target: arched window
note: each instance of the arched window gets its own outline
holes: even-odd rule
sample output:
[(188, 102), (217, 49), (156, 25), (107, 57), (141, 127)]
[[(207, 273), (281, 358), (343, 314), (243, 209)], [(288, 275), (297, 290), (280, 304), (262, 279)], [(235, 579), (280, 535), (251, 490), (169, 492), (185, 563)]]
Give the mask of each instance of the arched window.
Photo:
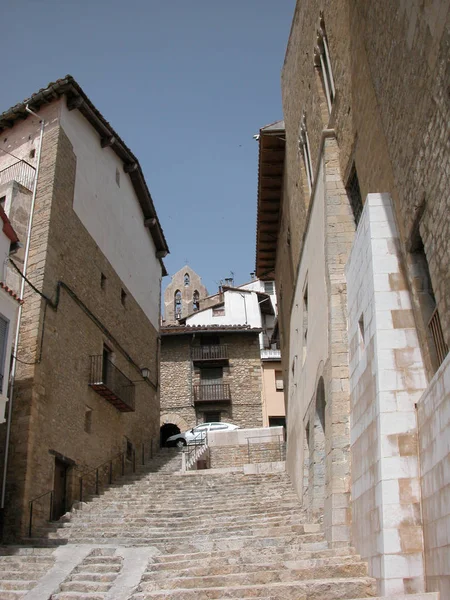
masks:
[(303, 154), (304, 163), (309, 191), (311, 193), (314, 180), (313, 169), (311, 157), (311, 153), (309, 139), (307, 131), (306, 122), (306, 116), (304, 112), (303, 114), (299, 134), (299, 149)]
[(182, 291), (178, 290), (175, 292), (174, 299), (174, 309), (175, 319), (179, 319), (181, 318), (182, 306), (182, 297), (181, 292)]
[(190, 277), (188, 273), (185, 273), (184, 278), (184, 286), (187, 287), (190, 285)]
[(321, 12), (320, 25), (317, 35), (317, 44), (314, 50), (315, 64), (321, 71), (322, 78), (329, 112), (331, 113), (333, 103), (336, 95), (334, 81), (326, 32), (323, 15)]
[(196, 290), (195, 289), (193, 296), (193, 311), (198, 311), (199, 309), (199, 292)]

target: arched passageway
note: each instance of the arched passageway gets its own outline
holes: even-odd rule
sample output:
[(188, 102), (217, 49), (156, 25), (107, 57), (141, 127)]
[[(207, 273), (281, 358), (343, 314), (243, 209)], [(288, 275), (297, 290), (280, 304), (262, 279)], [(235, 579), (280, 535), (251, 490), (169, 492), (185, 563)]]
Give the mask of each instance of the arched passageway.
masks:
[(172, 423), (164, 423), (160, 428), (160, 446), (163, 447), (166, 445), (166, 441), (170, 436), (178, 434), (181, 432), (179, 427), (176, 425)]

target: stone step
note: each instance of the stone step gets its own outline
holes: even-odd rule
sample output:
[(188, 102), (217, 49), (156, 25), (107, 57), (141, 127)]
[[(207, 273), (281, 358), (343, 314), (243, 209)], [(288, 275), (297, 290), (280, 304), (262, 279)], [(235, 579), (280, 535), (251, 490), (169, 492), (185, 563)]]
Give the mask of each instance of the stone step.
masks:
[(254, 550), (250, 547), (243, 552), (240, 550), (219, 551), (207, 553), (200, 553), (161, 555), (154, 557), (154, 562), (149, 565), (148, 570), (154, 571), (158, 571), (178, 569), (184, 569), (201, 565), (209, 565), (213, 566), (230, 564), (231, 565), (243, 564), (250, 565), (259, 565), (270, 562), (282, 562), (328, 558), (350, 555), (353, 555), (356, 561), (360, 560), (359, 556), (356, 554), (352, 548), (340, 548), (332, 549), (328, 548), (321, 550), (309, 551), (301, 550), (296, 552), (286, 548)]
[[(364, 564), (356, 555), (340, 556), (333, 556), (313, 559), (313, 558), (293, 560), (288, 560), (277, 563), (276, 558), (258, 562), (247, 562), (244, 555), (241, 562), (231, 559), (227, 563), (225, 559), (210, 559), (201, 563), (197, 562), (184, 566), (179, 563), (151, 564), (142, 578), (147, 581), (151, 579), (155, 580), (166, 579), (170, 577), (204, 577), (218, 575), (225, 575), (256, 572), (263, 570), (280, 571), (286, 569), (299, 571), (300, 570), (324, 569), (338, 566)], [(166, 567), (162, 569), (158, 567)]]
[(23, 590), (12, 590), (8, 591), (0, 589), (0, 600), (19, 600), (29, 591), (25, 589)]
[(290, 582), (249, 585), (232, 585), (225, 588), (221, 587), (209, 588), (180, 588), (176, 590), (164, 590), (147, 592), (139, 590), (132, 596), (130, 600), (148, 600), (152, 599), (171, 600), (216, 600), (223, 597), (230, 598), (241, 598), (246, 597), (251, 598), (268, 596), (273, 600), (342, 600), (346, 598), (372, 598), (375, 593), (375, 584), (373, 579), (366, 577), (348, 578), (313, 580), (306, 580)]
[(140, 591), (153, 591), (183, 588), (188, 589), (192, 588), (221, 587), (227, 588), (239, 585), (264, 585), (275, 583), (288, 582), (311, 579), (359, 577), (367, 576), (367, 564), (363, 562), (357, 562), (351, 561), (332, 564), (306, 566), (302, 568), (278, 568), (272, 569), (271, 567), (261, 568), (251, 571), (245, 569), (238, 571), (230, 569), (231, 572), (212, 575), (202, 572), (195, 577), (185, 573), (183, 576), (171, 575), (170, 579), (164, 576), (156, 577), (154, 573), (145, 573), (140, 584)]
[[(86, 573), (89, 574), (99, 574), (97, 575), (105, 574), (110, 575), (119, 573), (121, 569), (121, 564), (107, 564), (91, 563), (82, 567), (82, 574)], [(79, 574), (81, 567), (76, 567), (73, 573)]]
[(76, 573), (70, 575), (70, 581), (85, 582), (100, 582), (107, 583), (111, 582), (115, 580), (120, 569), (120, 566), (117, 571), (113, 572), (110, 571), (106, 572), (88, 572), (84, 571)]
[(91, 593), (70, 591), (66, 591), (51, 595), (51, 600), (105, 600), (105, 593), (94, 593), (96, 592)]
[(4, 590), (8, 591), (13, 590), (29, 590), (33, 588), (36, 584), (37, 580), (22, 579), (18, 580), (14, 579), (12, 580), (2, 580), (0, 583), (0, 590)]
[(72, 592), (94, 593), (95, 592), (107, 592), (111, 586), (111, 582), (99, 582), (85, 581), (71, 581), (65, 582), (60, 585), (60, 591), (63, 592), (67, 591)]

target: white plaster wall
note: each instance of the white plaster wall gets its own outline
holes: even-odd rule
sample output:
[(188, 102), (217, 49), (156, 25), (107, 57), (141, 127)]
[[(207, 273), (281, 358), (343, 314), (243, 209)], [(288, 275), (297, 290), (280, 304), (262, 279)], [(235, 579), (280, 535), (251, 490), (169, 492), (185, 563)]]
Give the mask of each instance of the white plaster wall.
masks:
[[(159, 326), (161, 276), (161, 266), (155, 255), (155, 247), (147, 229), (143, 225), (144, 217), (129, 176), (123, 170), (123, 164), (111, 148), (101, 149), (99, 135), (81, 114), (78, 110), (68, 111), (64, 101), (61, 105), (61, 125), (72, 144), (77, 161), (74, 201), (74, 210), (79, 218), (155, 328)], [(116, 167), (120, 173), (120, 188), (116, 182)]]
[[(238, 287), (242, 289), (266, 293), (263, 280), (256, 279), (248, 283)], [(275, 311), (275, 314), (277, 314), (277, 300), (275, 290), (275, 281), (273, 286), (274, 292), (273, 294), (269, 294)]]
[[(323, 160), (320, 166), (308, 229), (306, 235), (295, 292), (290, 322), (289, 381), (287, 432), (288, 443), (286, 465), (297, 492), (301, 498), (303, 494), (304, 441), (305, 433), (303, 420), (308, 407), (316, 392), (317, 375), (321, 366), (328, 359), (328, 299), (325, 268), (325, 198)], [(308, 284), (308, 340), (305, 356), (303, 350), (303, 295), (306, 280)]]
[(450, 598), (450, 354), (448, 354), (418, 404), (419, 442), (421, 474), (422, 505), (427, 591), (440, 591), (441, 598)]
[(417, 336), (412, 317), (410, 297), (404, 283), (398, 246), (398, 237), (391, 200), (389, 194), (368, 194), (346, 269), (348, 302), (348, 326), (350, 346), (350, 362), (353, 542), (362, 557), (369, 560), (369, 573), (378, 580), (380, 594), (384, 595), (399, 594), (409, 591), (423, 591), (423, 568), (417, 447), (417, 428), (414, 402), (418, 400), (426, 384), (424, 371)]
[(214, 316), (212, 308), (194, 314), (187, 318), (186, 323), (189, 325), (248, 325), (255, 328), (261, 327), (262, 323), (260, 310), (258, 302), (258, 297), (256, 293), (240, 292), (228, 290), (224, 292), (224, 299), (225, 315), (221, 316)]

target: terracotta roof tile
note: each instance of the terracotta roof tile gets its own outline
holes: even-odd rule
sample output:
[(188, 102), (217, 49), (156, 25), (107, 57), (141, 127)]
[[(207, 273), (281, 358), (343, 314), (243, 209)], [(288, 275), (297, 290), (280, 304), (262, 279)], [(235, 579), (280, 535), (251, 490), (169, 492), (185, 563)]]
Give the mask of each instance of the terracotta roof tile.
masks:
[(17, 294), (10, 288), (4, 283), (0, 281), (0, 288), (4, 289), (8, 294), (16, 300), (19, 304), (23, 304), (24, 300), (21, 300)]
[(195, 325), (191, 326), (185, 325), (165, 325), (161, 327), (161, 335), (191, 334), (198, 332), (211, 332), (234, 333), (247, 333), (258, 334), (263, 330), (260, 328), (253, 328), (247, 325)]

